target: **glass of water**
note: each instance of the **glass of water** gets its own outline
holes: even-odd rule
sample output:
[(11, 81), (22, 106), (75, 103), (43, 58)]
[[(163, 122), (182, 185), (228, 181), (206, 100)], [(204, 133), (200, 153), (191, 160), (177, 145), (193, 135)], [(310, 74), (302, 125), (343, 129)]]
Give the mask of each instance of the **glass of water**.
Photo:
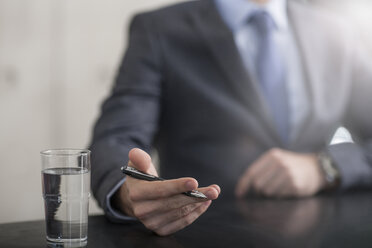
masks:
[(87, 245), (88, 213), (90, 190), (90, 151), (81, 149), (56, 149), (52, 150), (46, 150), (41, 152), (42, 168), (42, 189), (45, 209), (46, 229), (46, 237), (48, 245), (54, 247), (83, 247)]

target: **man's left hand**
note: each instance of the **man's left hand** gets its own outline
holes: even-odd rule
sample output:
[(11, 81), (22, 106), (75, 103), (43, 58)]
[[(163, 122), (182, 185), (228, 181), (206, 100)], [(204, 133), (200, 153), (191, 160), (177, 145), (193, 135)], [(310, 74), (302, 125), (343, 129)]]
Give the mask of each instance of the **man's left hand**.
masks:
[(317, 155), (313, 154), (297, 153), (276, 148), (274, 148), (265, 153), (250, 166), (241, 177), (236, 187), (236, 196), (240, 198), (244, 196), (247, 192), (252, 191), (265, 196), (274, 197), (301, 197), (313, 195), (315, 194), (325, 187), (326, 183), (324, 176), (318, 163)]

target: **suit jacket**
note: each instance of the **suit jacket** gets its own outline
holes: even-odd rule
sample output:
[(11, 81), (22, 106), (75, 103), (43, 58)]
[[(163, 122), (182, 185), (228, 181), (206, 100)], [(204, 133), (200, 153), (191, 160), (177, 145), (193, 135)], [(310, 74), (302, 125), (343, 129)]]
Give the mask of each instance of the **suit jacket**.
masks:
[[(158, 151), (161, 177), (174, 178), (188, 176), (195, 177), (202, 186), (216, 183), (220, 185), (224, 196), (231, 195), (239, 177), (253, 161), (270, 148), (279, 147), (299, 152), (316, 152), (327, 148), (341, 171), (343, 189), (359, 186), (372, 186), (372, 110), (370, 106), (372, 71), (355, 44), (352, 33), (340, 20), (304, 2), (289, 1), (288, 6), (289, 17), (299, 48), (306, 80), (307, 91), (311, 100), (310, 113), (306, 120), (298, 126), (298, 135), (288, 144), (282, 144), (269, 116), (266, 104), (255, 81), (246, 71), (239, 55), (231, 32), (221, 18), (212, 0), (203, 0), (179, 4), (135, 16), (130, 27), (129, 45), (120, 68), (111, 96), (103, 104), (102, 113), (96, 124), (91, 147), (92, 153), (92, 189), (101, 206), (105, 209), (107, 193), (123, 178), (119, 168), (128, 162), (128, 150), (138, 147), (150, 152), (153, 147)], [(348, 143), (328, 147), (331, 137), (341, 124), (348, 128), (357, 144)]]

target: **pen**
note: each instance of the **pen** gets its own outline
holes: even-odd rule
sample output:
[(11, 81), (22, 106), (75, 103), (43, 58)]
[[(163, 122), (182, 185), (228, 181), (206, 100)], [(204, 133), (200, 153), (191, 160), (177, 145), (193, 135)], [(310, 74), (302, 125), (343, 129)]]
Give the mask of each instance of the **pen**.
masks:
[[(124, 165), (121, 169), (123, 173), (134, 178), (147, 181), (164, 181), (165, 179), (148, 174), (138, 170), (132, 167), (128, 166), (124, 167)], [(187, 196), (202, 199), (207, 199), (207, 197), (202, 193), (198, 191), (194, 190), (185, 192), (181, 193)]]

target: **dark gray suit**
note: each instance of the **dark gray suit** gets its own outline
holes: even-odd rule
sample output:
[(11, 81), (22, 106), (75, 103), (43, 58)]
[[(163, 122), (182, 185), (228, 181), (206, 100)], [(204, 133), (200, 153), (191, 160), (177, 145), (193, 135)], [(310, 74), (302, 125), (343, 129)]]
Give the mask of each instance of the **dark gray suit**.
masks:
[(259, 155), (273, 147), (279, 147), (300, 152), (315, 152), (325, 149), (337, 127), (344, 125), (350, 130), (359, 145), (349, 143), (329, 147), (330, 151), (342, 174), (342, 189), (357, 186), (372, 186), (372, 157), (371, 153), (372, 121), (371, 93), (372, 72), (357, 51), (348, 29), (326, 14), (303, 3), (289, 1), (289, 15), (300, 49), (311, 106), (310, 116), (298, 127), (299, 135), (286, 145), (282, 144), (272, 124), (256, 82), (246, 72), (235, 45), (232, 34), (223, 21), (211, 0), (204, 0), (180, 4), (136, 16), (131, 24), (129, 46), (120, 69), (112, 94), (103, 105), (102, 114), (95, 127), (92, 145), (92, 189), (101, 206), (105, 208), (105, 199), (108, 193), (123, 177), (119, 168), (126, 164), (128, 151), (136, 146), (149, 152), (154, 147), (158, 150), (160, 161), (160, 174), (167, 179), (188, 176), (195, 177), (202, 186), (217, 183), (222, 187), (223, 195), (231, 195), (239, 176)]

